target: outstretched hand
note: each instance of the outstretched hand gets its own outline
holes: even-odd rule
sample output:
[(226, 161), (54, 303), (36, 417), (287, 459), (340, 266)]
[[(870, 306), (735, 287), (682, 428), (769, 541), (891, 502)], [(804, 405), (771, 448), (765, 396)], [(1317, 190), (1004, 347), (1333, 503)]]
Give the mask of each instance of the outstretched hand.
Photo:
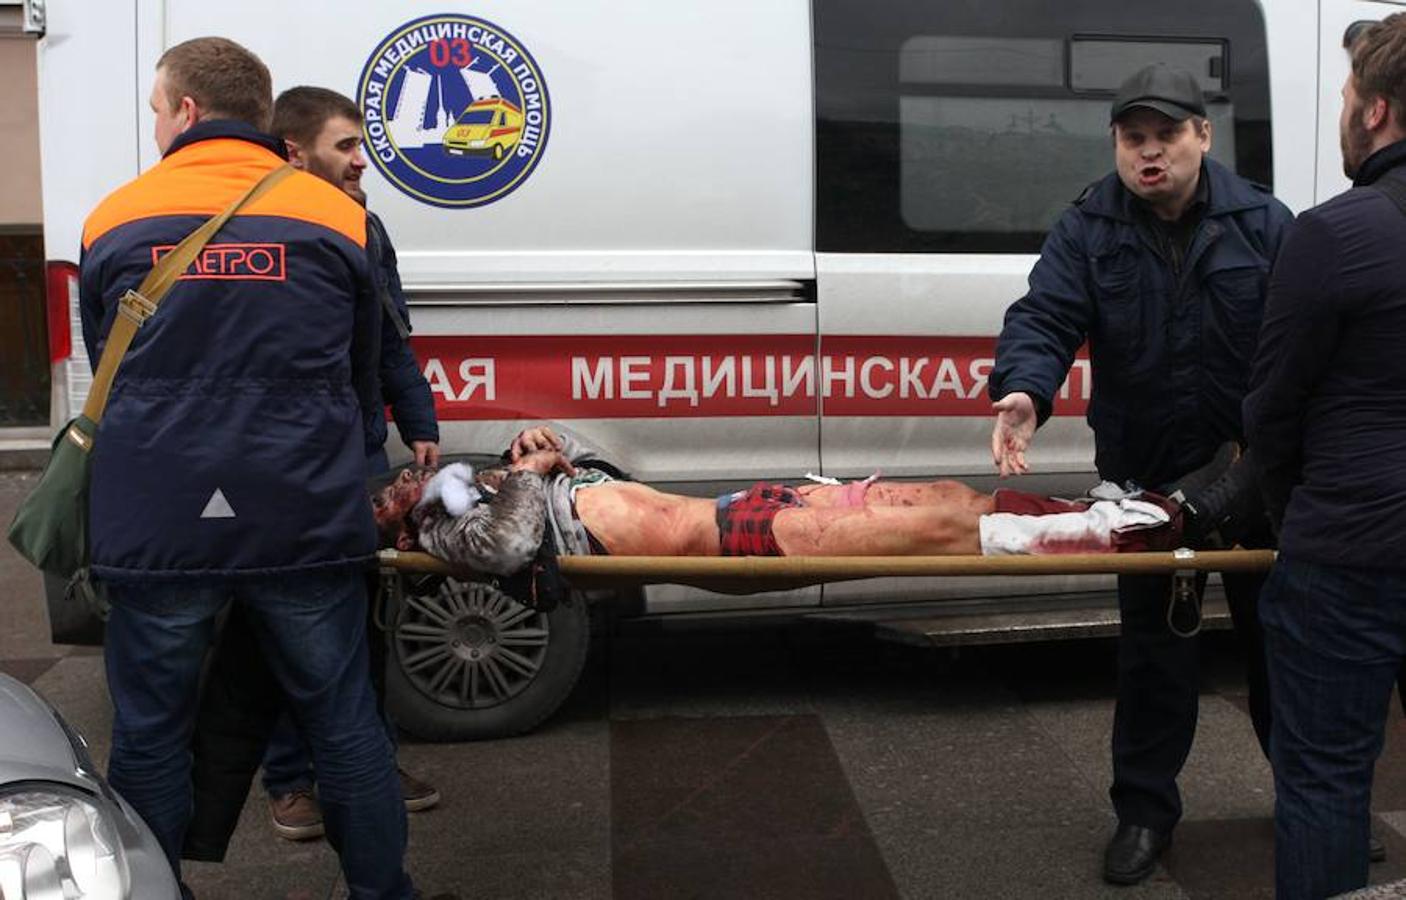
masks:
[(1036, 429), (1037, 417), (1033, 401), (1028, 393), (1014, 391), (992, 404), (996, 415), (992, 438), (993, 462), (998, 469), (1001, 477), (1024, 474), (1029, 470), (1025, 454)]
[(515, 471), (531, 471), (544, 476), (555, 471), (559, 471), (569, 476), (574, 475), (576, 470), (569, 460), (559, 450), (551, 449), (538, 449), (522, 455), (511, 464), (510, 468)]
[(509, 448), (509, 461), (516, 463), (526, 455), (539, 451), (547, 450), (554, 451), (562, 451), (565, 442), (548, 426), (542, 425), (531, 428), (525, 429), (514, 438)]

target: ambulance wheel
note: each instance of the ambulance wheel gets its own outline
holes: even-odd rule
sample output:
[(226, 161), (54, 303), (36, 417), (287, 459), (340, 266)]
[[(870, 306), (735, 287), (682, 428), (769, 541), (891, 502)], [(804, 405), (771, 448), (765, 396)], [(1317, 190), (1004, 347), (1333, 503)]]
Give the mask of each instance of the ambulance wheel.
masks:
[(590, 639), (590, 614), (584, 599), (576, 595), (547, 612), (530, 609), (490, 584), (446, 579), (433, 591), (418, 595), (407, 593), (388, 640), (386, 698), (391, 719), (408, 733), (428, 741), (462, 741), (500, 738), (528, 732), (553, 714), (569, 696), (583, 670)]

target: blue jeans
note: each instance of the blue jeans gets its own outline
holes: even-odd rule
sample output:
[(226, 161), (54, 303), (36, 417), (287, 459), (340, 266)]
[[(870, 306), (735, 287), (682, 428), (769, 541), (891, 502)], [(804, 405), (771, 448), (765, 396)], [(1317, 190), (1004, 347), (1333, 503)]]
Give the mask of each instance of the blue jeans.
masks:
[[(273, 797), (286, 795), (296, 790), (311, 790), (316, 779), (308, 743), (301, 733), (287, 703), (269, 736), (267, 747), (262, 761), (263, 783), (266, 792)], [(368, 655), (370, 660), (372, 684), (377, 698), (377, 707), (394, 755), (397, 748), (397, 738), (394, 724), (388, 716), (384, 701), (384, 668), (387, 662), (383, 634), (375, 627), (373, 606), (368, 604), (367, 613)], [(377, 588), (374, 579), (367, 578), (367, 591), (373, 594)]]
[[(290, 711), (286, 709), (280, 715), (270, 736), (262, 762), (264, 790), (272, 797), (284, 796), (297, 790), (311, 790), (316, 779), (308, 746)], [(395, 727), (381, 708), (380, 713), (394, 754), (396, 748)], [(381, 636), (375, 632), (370, 638), (377, 641)]]
[(413, 887), (402, 866), (407, 838), (405, 814), (393, 757), (370, 686), (365, 631), (365, 578), (358, 569), (222, 582), (115, 582), (108, 585), (112, 609), (106, 636), (106, 670), (115, 713), (108, 778), (150, 826), (178, 875), (180, 851), (192, 808), (190, 743), (195, 721), (201, 668), (213, 636), (216, 617), (226, 602), (242, 603), (267, 652), (267, 657), (309, 742), (321, 780), (321, 800), (328, 839), (337, 851), (352, 898), (410, 898)]
[(314, 782), (311, 756), (290, 712), (285, 710), (279, 717), (270, 737), (262, 763), (264, 788), (269, 795), (275, 797), (286, 795), (296, 790), (310, 790)]
[(1385, 723), (1392, 690), (1406, 654), (1406, 572), (1374, 571), (1312, 563), (1280, 556), (1262, 593), (1260, 616), (1264, 627), (1273, 712), (1271, 751), (1276, 790), (1275, 820), (1276, 896), (1281, 900), (1316, 900), (1367, 885), (1371, 788), (1374, 764), (1383, 747)]

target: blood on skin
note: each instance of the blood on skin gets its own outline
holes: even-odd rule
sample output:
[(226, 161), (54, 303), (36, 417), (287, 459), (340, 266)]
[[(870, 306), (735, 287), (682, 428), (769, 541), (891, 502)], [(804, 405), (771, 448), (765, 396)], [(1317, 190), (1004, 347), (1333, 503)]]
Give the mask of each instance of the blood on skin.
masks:
[(713, 513), (715, 506), (712, 500), (664, 494), (643, 484), (622, 482), (611, 482), (604, 485), (577, 490), (575, 500), (576, 512), (585, 527), (612, 554), (637, 555), (685, 555), (702, 556), (719, 554), (719, 540)]
[(1112, 544), (1108, 533), (1090, 531), (1077, 535), (1070, 534), (1045, 536), (1032, 541), (1028, 552), (1032, 554), (1047, 555), (1107, 552), (1111, 550)]
[[(879, 480), (869, 486), (864, 495), (864, 507), (943, 507), (954, 506), (975, 508), (980, 513), (990, 513), (995, 507), (989, 495), (980, 493), (961, 483), (949, 480), (918, 482), (903, 482)], [(846, 496), (851, 488), (847, 485), (827, 485), (813, 484), (799, 486), (797, 490), (811, 507), (839, 507), (850, 506)]]
[[(994, 499), (953, 481), (931, 482), (876, 482), (866, 490), (863, 507), (849, 506), (847, 486), (804, 485), (797, 489), (807, 505), (779, 510), (773, 520), (773, 534), (787, 555), (959, 554), (979, 552), (977, 518), (994, 510)], [(612, 554), (717, 556), (720, 552), (714, 500), (665, 494), (639, 483), (613, 482), (576, 491), (576, 511), (584, 526)]]

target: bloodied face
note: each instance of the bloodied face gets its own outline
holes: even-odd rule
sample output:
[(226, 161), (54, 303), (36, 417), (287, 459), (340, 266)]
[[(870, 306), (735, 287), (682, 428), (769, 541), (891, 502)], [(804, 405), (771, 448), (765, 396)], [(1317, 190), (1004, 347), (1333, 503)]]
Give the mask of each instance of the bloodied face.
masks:
[(435, 475), (434, 470), (427, 467), (412, 466), (401, 471), (391, 483), (372, 494), (373, 513), (382, 544), (404, 550), (412, 549), (415, 542), (413, 527), (409, 520), (409, 514), (422, 497), (425, 484)]

